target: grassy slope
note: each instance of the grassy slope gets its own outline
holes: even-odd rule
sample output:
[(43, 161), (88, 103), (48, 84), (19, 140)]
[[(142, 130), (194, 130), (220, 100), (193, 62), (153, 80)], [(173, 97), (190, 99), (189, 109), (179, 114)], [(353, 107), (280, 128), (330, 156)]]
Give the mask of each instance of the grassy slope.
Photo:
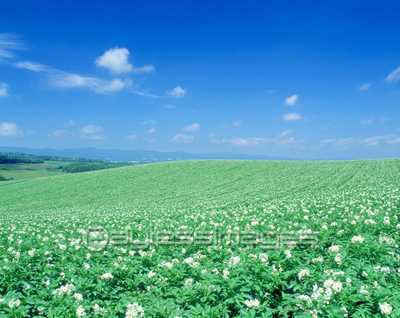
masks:
[[(17, 163), (19, 164), (0, 164), (0, 174), (6, 178), (12, 178), (16, 180), (29, 179), (54, 176), (64, 174), (61, 170), (55, 170), (56, 167), (59, 166), (65, 166), (70, 164), (73, 162), (51, 161), (46, 161), (45, 163), (35, 164)], [(1, 168), (5, 168), (7, 170), (2, 170)], [(47, 169), (55, 169), (51, 171)]]
[[(117, 207), (122, 210), (163, 209), (195, 209), (207, 201), (208, 208), (221, 208), (238, 204), (246, 205), (257, 200), (268, 200), (285, 197), (289, 198), (301, 193), (337, 191), (343, 184), (360, 181), (375, 173), (383, 167), (397, 172), (398, 160), (377, 160), (375, 161), (300, 162), (226, 161), (199, 161), (162, 163), (132, 167), (128, 167), (71, 175), (67, 175), (29, 180), (17, 180), (0, 184), (1, 211), (45, 211), (72, 208), (113, 209)], [(393, 182), (398, 185), (399, 178), (394, 177)]]

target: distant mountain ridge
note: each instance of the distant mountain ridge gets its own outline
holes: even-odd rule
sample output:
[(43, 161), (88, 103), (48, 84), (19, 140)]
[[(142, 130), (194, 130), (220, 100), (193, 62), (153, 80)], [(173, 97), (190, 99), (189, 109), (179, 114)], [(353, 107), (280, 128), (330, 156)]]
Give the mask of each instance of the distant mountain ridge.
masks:
[(82, 158), (115, 161), (130, 161), (153, 162), (202, 159), (200, 160), (211, 159), (251, 160), (300, 160), (279, 156), (255, 155), (251, 155), (232, 153), (216, 153), (218, 154), (206, 153), (195, 154), (184, 152), (169, 152), (142, 150), (105, 149), (91, 148), (60, 149), (46, 148), (41, 149), (16, 147), (6, 147), (0, 146), (0, 152), (10, 152), (23, 153), (37, 155), (46, 155), (73, 158)]

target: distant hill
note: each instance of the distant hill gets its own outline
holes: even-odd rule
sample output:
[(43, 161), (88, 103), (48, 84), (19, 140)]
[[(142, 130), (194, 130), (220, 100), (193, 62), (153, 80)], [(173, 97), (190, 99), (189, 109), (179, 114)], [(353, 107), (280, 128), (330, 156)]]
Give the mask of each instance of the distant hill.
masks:
[(9, 152), (24, 153), (38, 155), (46, 155), (73, 158), (82, 158), (115, 161), (129, 161), (154, 162), (187, 160), (220, 159), (243, 160), (300, 160), (279, 156), (253, 155), (230, 153), (220, 153), (216, 154), (208, 153), (195, 154), (184, 152), (168, 152), (141, 150), (104, 149), (90, 148), (62, 149), (43, 148), (43, 149), (12, 147), (0, 147), (0, 152)]

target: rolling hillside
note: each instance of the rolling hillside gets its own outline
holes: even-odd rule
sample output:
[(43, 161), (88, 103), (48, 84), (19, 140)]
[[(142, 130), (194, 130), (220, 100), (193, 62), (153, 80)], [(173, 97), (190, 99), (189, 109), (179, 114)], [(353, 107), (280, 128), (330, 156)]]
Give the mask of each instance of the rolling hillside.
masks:
[(389, 311), (393, 317), (400, 317), (399, 260), (400, 161), (396, 159), (382, 160), (316, 162), (242, 161), (193, 161), (161, 163), (34, 179), (9, 181), (0, 184), (0, 317), (74, 317), (78, 316), (139, 317), (143, 311), (146, 317), (338, 317), (348, 312), (350, 317), (373, 317)]

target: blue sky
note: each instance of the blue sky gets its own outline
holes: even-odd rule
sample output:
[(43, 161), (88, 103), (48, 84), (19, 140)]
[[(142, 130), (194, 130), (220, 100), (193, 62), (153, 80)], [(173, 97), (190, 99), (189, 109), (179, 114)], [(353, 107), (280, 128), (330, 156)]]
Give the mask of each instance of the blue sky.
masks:
[(35, 1), (3, 1), (0, 5), (0, 146), (68, 148), (84, 147), (158, 150), (162, 151), (217, 152), (276, 155), (307, 159), (318, 158), (379, 158), (400, 157), (400, 26), (399, 1), (208, 1)]

